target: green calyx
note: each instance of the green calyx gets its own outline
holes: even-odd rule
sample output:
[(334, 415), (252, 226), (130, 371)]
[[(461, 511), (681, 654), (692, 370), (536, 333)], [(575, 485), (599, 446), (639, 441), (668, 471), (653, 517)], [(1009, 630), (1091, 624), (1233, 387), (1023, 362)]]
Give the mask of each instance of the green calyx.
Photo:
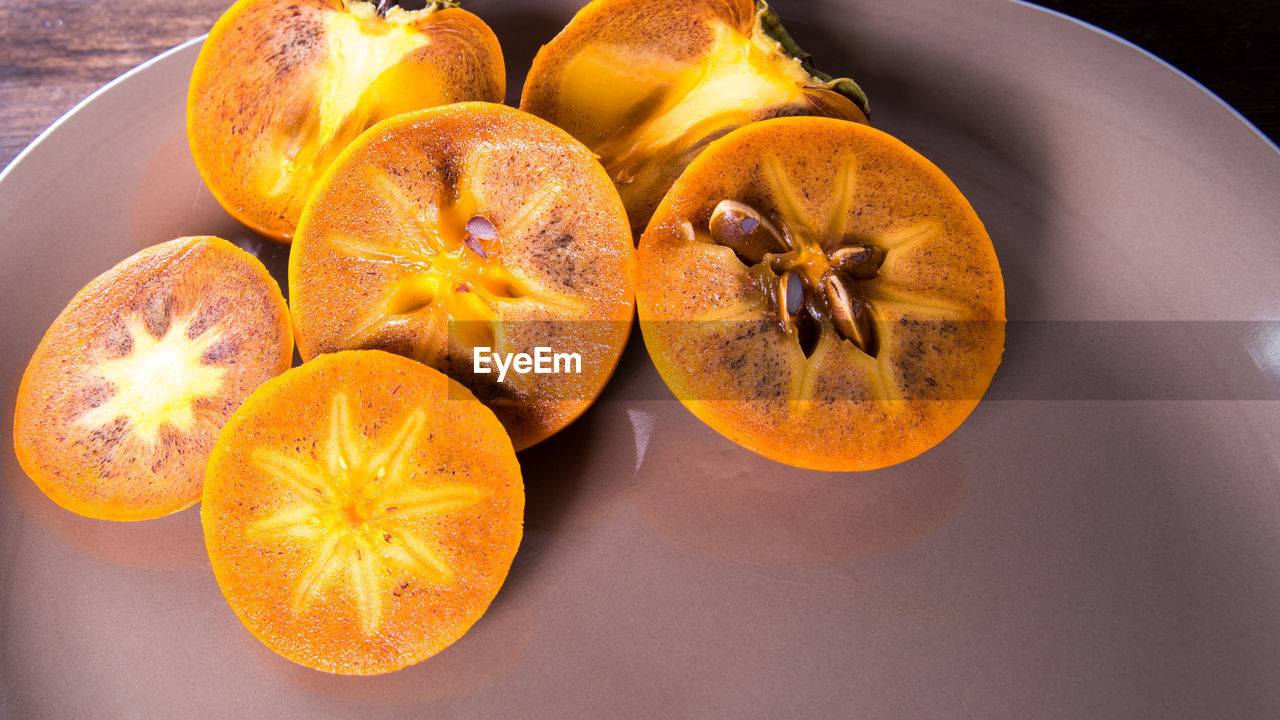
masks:
[(868, 98), (865, 93), (856, 82), (849, 78), (836, 78), (817, 68), (812, 62), (812, 56), (799, 47), (786, 30), (776, 12), (763, 0), (755, 0), (758, 21), (763, 31), (780, 45), (786, 53), (800, 60), (803, 69), (823, 86), (851, 100), (869, 121), (870, 109)]

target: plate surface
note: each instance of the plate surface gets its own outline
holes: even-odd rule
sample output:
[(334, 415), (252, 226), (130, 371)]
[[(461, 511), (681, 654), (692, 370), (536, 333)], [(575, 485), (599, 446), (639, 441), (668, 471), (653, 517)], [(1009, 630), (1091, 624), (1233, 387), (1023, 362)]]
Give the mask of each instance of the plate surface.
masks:
[[(987, 224), (1005, 269), (1010, 342), (989, 397), (951, 438), (913, 462), (857, 476), (803, 472), (761, 460), (706, 429), (669, 396), (635, 336), (611, 385), (595, 407), (564, 433), (522, 455), (529, 503), (526, 540), (494, 606), (467, 636), (434, 659), (384, 678), (336, 678), (293, 665), (260, 646), (231, 614), (210, 573), (195, 508), (159, 521), (117, 525), (78, 518), (50, 504), (21, 471), (6, 440), (0, 459), (0, 717), (795, 717), (1278, 717), (1280, 698), (1280, 387), (1280, 153), (1228, 108), (1185, 77), (1136, 48), (1062, 16), (1007, 0), (778, 3), (796, 38), (829, 69), (856, 77), (871, 96), (875, 123), (913, 145), (951, 174)], [(0, 284), (6, 336), (0, 355), (4, 427), (10, 427), (20, 373), (43, 332), (78, 287), (140, 247), (185, 234), (220, 234), (256, 252), (282, 280), (286, 251), (243, 230), (212, 201), (191, 164), (182, 127), (186, 83), (200, 43), (192, 41), (120, 78), (59, 121), (0, 175)], [(514, 99), (534, 50), (568, 20), (577, 3), (471, 1), (504, 43)]]

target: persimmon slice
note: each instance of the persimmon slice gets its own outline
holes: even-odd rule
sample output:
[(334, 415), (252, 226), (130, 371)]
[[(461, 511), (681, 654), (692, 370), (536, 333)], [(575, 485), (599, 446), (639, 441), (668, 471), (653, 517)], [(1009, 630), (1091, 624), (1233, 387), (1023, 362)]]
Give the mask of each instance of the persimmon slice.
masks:
[(293, 346), (289, 316), (278, 286), (258, 260), (226, 241), (211, 237), (189, 237), (169, 241), (140, 251), (88, 283), (59, 314), (36, 348), (19, 386), (14, 423), (15, 452), (23, 468), (41, 490), (62, 507), (88, 517), (115, 520), (137, 520), (159, 517), (186, 508), (199, 499), (206, 461), (223, 423), (256, 386), (289, 368)]
[[(321, 180), (302, 217), (289, 264), (290, 299), (302, 358), (345, 349), (383, 349), (408, 356), (447, 372), (492, 407), (507, 428), (518, 450), (533, 445), (567, 425), (592, 403), (611, 374), (629, 335), (634, 303), (634, 252), (625, 213), (612, 184), (588, 149), (551, 124), (517, 110), (488, 103), (464, 103), (402, 115), (379, 124), (355, 141)], [(542, 347), (549, 372), (498, 373), (493, 355), (534, 357)], [(476, 348), (485, 354), (483, 372), (476, 372)]]
[(750, 122), (779, 116), (818, 115), (865, 121), (870, 114), (866, 96), (852, 80), (832, 77), (814, 67), (763, 0), (700, 0), (658, 3), (653, 0), (594, 0), (581, 10), (563, 30), (537, 53), (522, 90), (521, 108), (561, 126), (596, 152), (618, 187), (637, 236), (676, 177), (708, 142)]
[(763, 455), (793, 465), (824, 470), (869, 470), (903, 461), (937, 444), (963, 422), (984, 394), (1002, 357), (1004, 332), (1004, 287), (996, 255), (984, 226), (955, 185), (933, 164), (888, 134), (863, 125), (829, 118), (779, 118), (745, 127), (709, 145), (673, 186), (642, 237), (639, 252), (638, 306), (645, 343), (667, 385), (694, 414), (723, 435)]
[(228, 603), (252, 634), (277, 653), (302, 665), (332, 673), (368, 675), (393, 671), (432, 656), (458, 639), (481, 617), (503, 584), (522, 536), (524, 493), (520, 470), (510, 440), (496, 417), (464, 388), (437, 371), (405, 358), (380, 351), (352, 351), (326, 355), (293, 369), (260, 387), (228, 421), (209, 461), (201, 512), (212, 569)]
[(211, 192), (230, 214), (263, 234), (288, 243), (312, 185), (347, 143), (376, 122), (402, 112), (465, 100), (502, 101), (505, 91), (505, 68), (498, 42), (490, 28), (474, 15), (456, 7), (456, 1), (428, 2), (422, 10), (404, 10), (392, 4), (349, 0), (238, 0), (216, 23), (202, 47), (192, 75), (187, 106), (188, 136), (195, 163)]

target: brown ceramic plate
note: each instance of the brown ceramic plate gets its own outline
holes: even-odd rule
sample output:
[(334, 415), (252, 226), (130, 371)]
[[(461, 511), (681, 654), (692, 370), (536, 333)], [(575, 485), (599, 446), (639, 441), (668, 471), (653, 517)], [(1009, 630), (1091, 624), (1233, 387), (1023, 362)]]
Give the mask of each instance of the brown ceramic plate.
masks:
[[(292, 665), (256, 643), (227, 607), (208, 568), (196, 509), (144, 524), (87, 521), (54, 507), (21, 472), (6, 441), (0, 455), (0, 716), (22, 718), (111, 717), (885, 717), (1278, 717), (1280, 708), (1280, 338), (1280, 153), (1235, 113), (1177, 72), (1135, 48), (1066, 18), (1009, 0), (777, 1), (798, 40), (827, 66), (855, 76), (872, 97), (874, 122), (912, 144), (950, 173), (989, 226), (1008, 287), (1009, 346), (986, 402), (943, 444), (904, 465), (854, 476), (803, 472), (762, 460), (703, 427), (666, 392), (636, 338), (600, 402), (569, 429), (522, 456), (528, 495), (527, 534), (509, 578), (488, 614), (462, 640), (428, 662), (378, 679), (333, 677)], [(54, 125), (0, 176), (0, 289), (5, 317), (0, 359), (6, 427), (21, 371), (43, 331), (78, 287), (138, 248), (183, 234), (219, 234), (255, 251), (280, 275), (286, 249), (257, 239), (223, 213), (202, 186), (186, 152), (182, 105), (198, 40), (162, 56), (108, 86)], [(533, 53), (570, 15), (576, 4), (472, 0), (468, 6), (492, 25), (504, 44), (514, 94)]]

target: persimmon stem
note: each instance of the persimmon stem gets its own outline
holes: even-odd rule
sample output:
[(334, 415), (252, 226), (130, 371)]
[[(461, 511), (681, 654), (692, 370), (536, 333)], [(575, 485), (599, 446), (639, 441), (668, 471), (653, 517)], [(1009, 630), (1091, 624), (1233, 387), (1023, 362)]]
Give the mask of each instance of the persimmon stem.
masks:
[(836, 78), (816, 67), (812, 61), (812, 55), (801, 49), (784, 27), (778, 15), (765, 0), (755, 0), (756, 11), (761, 27), (765, 34), (777, 41), (786, 53), (800, 60), (803, 69), (829, 89), (851, 100), (866, 119), (870, 120), (870, 108), (868, 99), (864, 92), (856, 82), (848, 78)]
[(384, 17), (392, 8), (397, 6), (409, 11), (424, 11), (428, 14), (445, 9), (459, 7), (461, 0), (367, 0), (375, 5), (376, 11), (380, 17)]

